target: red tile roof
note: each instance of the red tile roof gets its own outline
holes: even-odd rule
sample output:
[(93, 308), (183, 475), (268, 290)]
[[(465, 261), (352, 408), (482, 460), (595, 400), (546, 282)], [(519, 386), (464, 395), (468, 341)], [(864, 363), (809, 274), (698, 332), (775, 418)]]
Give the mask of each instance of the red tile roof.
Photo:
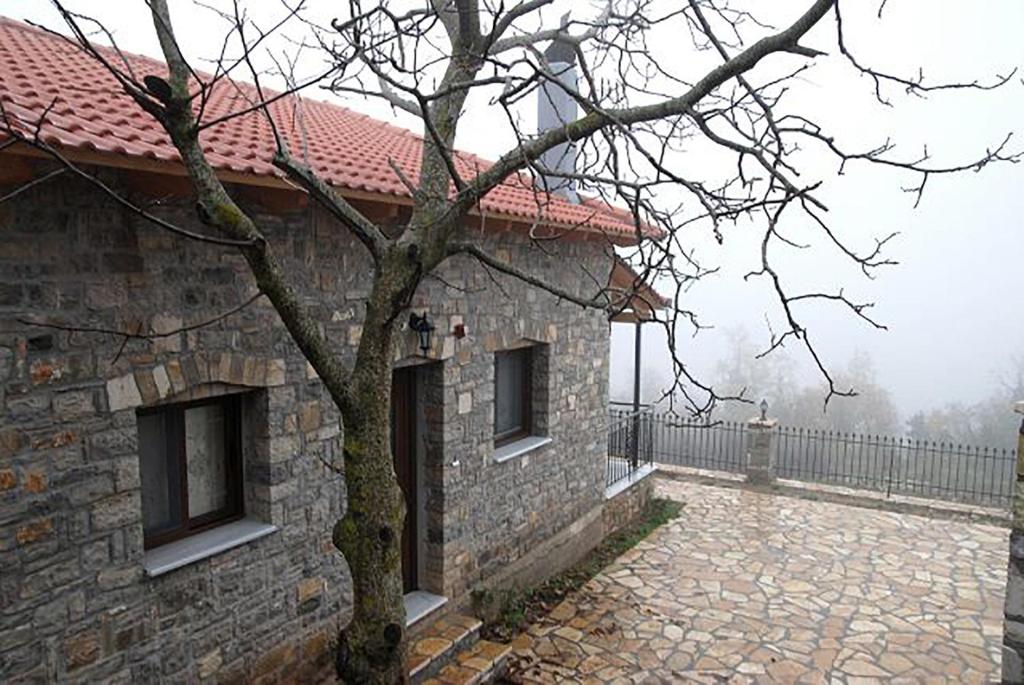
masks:
[[(0, 17), (0, 94), (7, 112), (32, 123), (56, 99), (41, 133), (45, 141), (66, 148), (175, 163), (181, 160), (161, 126), (131, 100), (102, 65), (67, 41), (26, 24)], [(296, 98), (281, 98), (268, 107), (296, 157), (303, 149), (302, 128), (308, 141), (308, 162), (325, 181), (336, 187), (407, 201), (410, 195), (389, 164), (392, 159), (411, 180), (418, 177), (422, 138), (411, 132), (333, 104), (302, 98), (302, 124), (296, 118)], [(251, 112), (205, 130), (201, 137), (208, 159), (217, 170), (258, 177), (282, 176), (270, 163), (275, 149), (270, 127), (262, 115)], [(635, 231), (631, 213), (589, 198), (578, 205), (552, 195), (543, 210), (543, 224), (564, 227), (577, 227), (604, 232), (617, 242), (632, 242)], [(543, 199), (524, 178), (515, 177), (491, 191), (481, 202), (483, 212), (532, 223), (538, 220), (538, 199)], [(203, 119), (207, 121), (250, 106), (256, 91), (250, 84), (221, 81), (212, 93)], [(138, 79), (147, 74), (166, 75), (166, 64), (150, 58), (125, 54)], [(457, 161), (464, 178), (491, 164), (472, 154), (460, 154)], [(119, 62), (112, 50), (105, 50), (113, 63)]]

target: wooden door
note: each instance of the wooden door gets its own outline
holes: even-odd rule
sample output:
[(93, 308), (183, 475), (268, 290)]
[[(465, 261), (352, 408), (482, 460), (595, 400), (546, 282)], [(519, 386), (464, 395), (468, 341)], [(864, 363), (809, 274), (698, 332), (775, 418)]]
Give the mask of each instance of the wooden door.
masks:
[(417, 508), (416, 437), (415, 369), (399, 369), (394, 372), (392, 387), (391, 441), (394, 461), (394, 466), (399, 484), (405, 496), (406, 514), (401, 543), (403, 583), (403, 591), (407, 593), (418, 588), (417, 569), (418, 565)]

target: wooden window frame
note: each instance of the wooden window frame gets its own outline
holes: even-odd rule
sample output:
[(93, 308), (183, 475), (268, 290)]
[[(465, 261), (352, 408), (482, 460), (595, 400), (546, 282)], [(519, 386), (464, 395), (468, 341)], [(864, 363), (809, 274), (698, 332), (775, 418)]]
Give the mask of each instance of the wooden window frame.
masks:
[[(244, 516), (242, 465), (241, 397), (237, 393), (187, 402), (164, 405), (139, 410), (137, 415), (168, 414), (165, 453), (168, 471), (175, 470), (179, 473), (180, 489), (178, 493), (180, 515), (176, 527), (153, 534), (144, 534), (144, 549), (148, 550), (240, 519)], [(188, 506), (189, 500), (185, 427), (185, 410), (208, 405), (218, 405), (222, 408), (225, 424), (225, 473), (227, 488), (227, 505), (221, 509), (193, 518), (189, 516)]]
[[(528, 346), (509, 350), (495, 351), (495, 379), (494, 384), (495, 397), (494, 442), (495, 447), (500, 447), (533, 435), (533, 371), (534, 361), (533, 346)], [(497, 369), (499, 356), (523, 355), (523, 384), (520, 389), (520, 398), (523, 421), (518, 428), (498, 434), (497, 429), (497, 403), (499, 391), (498, 382), (499, 375)]]

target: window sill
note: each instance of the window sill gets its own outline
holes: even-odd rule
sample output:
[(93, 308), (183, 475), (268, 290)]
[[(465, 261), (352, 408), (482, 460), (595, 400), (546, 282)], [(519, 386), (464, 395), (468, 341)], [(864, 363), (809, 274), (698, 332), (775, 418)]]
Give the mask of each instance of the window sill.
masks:
[(552, 438), (548, 437), (530, 436), (496, 448), (492, 456), (494, 462), (501, 463), (529, 453), (541, 448), (552, 442)]
[(183, 539), (146, 551), (143, 558), (143, 564), (146, 574), (151, 577), (155, 577), (192, 563), (199, 561), (266, 536), (278, 530), (276, 526), (252, 519), (243, 519), (238, 521), (223, 525)]
[(447, 603), (448, 598), (420, 590), (416, 590), (402, 596), (406, 615), (406, 626), (407, 628), (418, 622), (439, 609)]

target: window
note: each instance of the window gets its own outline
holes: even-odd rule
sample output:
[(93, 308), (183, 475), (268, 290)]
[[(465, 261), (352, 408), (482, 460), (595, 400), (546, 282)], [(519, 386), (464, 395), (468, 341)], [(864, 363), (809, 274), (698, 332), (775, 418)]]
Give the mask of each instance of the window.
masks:
[(495, 445), (500, 446), (530, 435), (532, 431), (532, 348), (528, 347), (514, 350), (495, 353), (495, 419), (494, 423)]
[(139, 445), (144, 538), (144, 548), (149, 549), (239, 518), (243, 513), (241, 452), (240, 406), (239, 395), (226, 396), (138, 411), (137, 418)]

